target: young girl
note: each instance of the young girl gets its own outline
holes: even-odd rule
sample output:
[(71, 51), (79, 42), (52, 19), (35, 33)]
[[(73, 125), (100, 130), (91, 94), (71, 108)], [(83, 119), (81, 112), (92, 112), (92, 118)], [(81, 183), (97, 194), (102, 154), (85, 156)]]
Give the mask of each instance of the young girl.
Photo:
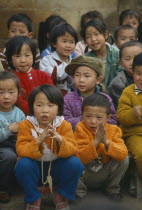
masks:
[(64, 95), (68, 92), (69, 92), (74, 88), (73, 84), (73, 80), (69, 75), (65, 73), (65, 68), (67, 64), (67, 63), (71, 61), (71, 54), (73, 51), (78, 40), (76, 31), (72, 28), (72, 26), (66, 23), (60, 23), (60, 24), (54, 27), (51, 32), (51, 46), (53, 53), (44, 57), (41, 61), (40, 64), (40, 69), (49, 73), (51, 76), (55, 85), (59, 87), (62, 91)]
[[(47, 170), (49, 176), (49, 170), (51, 170), (51, 175), (53, 179), (53, 182), (56, 187), (56, 191), (53, 195), (56, 206), (56, 209), (69, 209), (67, 199), (71, 200), (75, 198), (75, 193), (80, 175), (82, 175), (83, 167), (78, 158), (74, 156), (76, 153), (76, 143), (70, 123), (67, 122), (62, 115), (63, 111), (63, 96), (58, 88), (47, 84), (36, 87), (32, 92), (29, 97), (29, 116), (19, 125), (18, 136), (16, 147), (18, 155), (20, 158), (17, 163), (15, 170), (16, 176), (18, 181), (22, 186), (24, 190), (25, 196), (25, 202), (28, 203), (27, 210), (35, 210), (40, 209), (40, 192), (38, 188), (38, 183), (42, 181), (43, 185), (47, 180)], [(52, 166), (49, 166), (49, 161), (52, 161)]]
[(67, 94), (64, 98), (64, 116), (66, 120), (72, 124), (74, 130), (76, 125), (82, 118), (81, 108), (84, 98), (91, 94), (96, 93), (104, 94), (109, 100), (111, 103), (111, 117), (107, 121), (111, 124), (116, 124), (116, 112), (111, 99), (107, 94), (101, 93), (97, 87), (100, 84), (102, 80), (102, 65), (101, 61), (95, 58), (90, 57), (86, 56), (79, 56), (76, 58), (72, 59), (71, 63), (67, 65), (65, 69), (66, 73), (67, 73), (74, 78), (74, 83), (76, 87), (76, 90)]
[(95, 20), (94, 20), (87, 23), (86, 24), (83, 31), (83, 37), (87, 45), (93, 51), (86, 53), (87, 56), (96, 57), (102, 61), (103, 63), (103, 79), (102, 86), (101, 88), (103, 92), (107, 92), (110, 81), (116, 76), (118, 68), (119, 56), (119, 50), (115, 47), (105, 42), (108, 37), (108, 33), (106, 27), (106, 25), (99, 19)]
[(18, 79), (13, 73), (4, 71), (0, 73), (0, 202), (7, 203), (10, 199), (10, 188), (13, 183), (14, 173), (14, 169), (17, 158), (16, 152), (15, 150), (15, 146), (17, 135), (19, 124), (19, 122), (26, 118), (24, 114), (19, 108), (15, 106), (19, 93), (20, 89), (20, 84)]
[(36, 87), (42, 84), (53, 84), (51, 77), (46, 73), (38, 70), (34, 70), (36, 51), (36, 47), (33, 41), (29, 38), (25, 36), (15, 36), (9, 40), (6, 46), (6, 54), (9, 65), (12, 70), (14, 70), (14, 74), (19, 78), (21, 87), (21, 91), (17, 104), (23, 111), (26, 114), (28, 114), (28, 97), (31, 91)]

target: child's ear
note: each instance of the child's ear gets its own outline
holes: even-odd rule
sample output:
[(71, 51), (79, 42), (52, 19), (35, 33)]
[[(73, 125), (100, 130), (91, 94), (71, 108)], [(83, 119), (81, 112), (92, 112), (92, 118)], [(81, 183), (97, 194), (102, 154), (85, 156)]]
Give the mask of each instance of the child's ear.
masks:
[(120, 64), (123, 68), (123, 63), (122, 65), (121, 58), (118, 63), (119, 63), (119, 66)]
[(102, 76), (98, 76), (96, 80), (96, 85), (97, 85), (101, 83), (103, 79)]
[(109, 36), (109, 33), (107, 32), (104, 33), (105, 40), (107, 40)]
[(28, 35), (28, 36), (31, 40), (33, 37), (33, 32), (29, 32)]
[(110, 113), (107, 117), (107, 123), (108, 121), (111, 117), (111, 115)]

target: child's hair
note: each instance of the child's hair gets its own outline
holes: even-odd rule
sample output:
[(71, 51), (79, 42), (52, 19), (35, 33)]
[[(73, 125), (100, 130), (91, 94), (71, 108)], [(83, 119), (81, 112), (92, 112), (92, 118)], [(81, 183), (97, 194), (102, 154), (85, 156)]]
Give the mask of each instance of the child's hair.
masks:
[(130, 16), (132, 19), (133, 15), (138, 21), (139, 24), (140, 20), (140, 17), (138, 13), (139, 12), (134, 11), (136, 10), (127, 9), (127, 10), (122, 11), (120, 15), (119, 16), (119, 25), (122, 25), (125, 18), (125, 17)]
[(15, 66), (14, 68), (12, 61), (12, 56), (16, 54), (20, 54), (21, 49), (23, 46), (24, 45), (28, 45), (33, 55), (33, 66), (32, 64), (33, 68), (35, 64), (36, 52), (36, 46), (33, 40), (25, 36), (15, 36), (9, 40), (6, 45), (6, 54), (5, 52), (7, 59), (8, 63), (11, 69), (14, 70), (15, 70)]
[(24, 23), (27, 27), (28, 28), (28, 32), (33, 32), (33, 25), (32, 21), (27, 15), (22, 13), (17, 13), (19, 14), (16, 14), (10, 17), (7, 23), (7, 27), (9, 31), (11, 23), (15, 21), (16, 22), (20, 22)]
[(120, 46), (119, 56), (121, 60), (122, 56), (122, 53), (124, 48), (129, 47), (137, 46), (141, 48), (142, 48), (142, 43), (138, 42), (140, 41), (134, 40), (135, 41), (130, 41), (126, 42)]
[(122, 29), (126, 30), (124, 29), (130, 29), (134, 31), (137, 39), (137, 34), (138, 36), (137, 31), (134, 27), (133, 27), (129, 25), (121, 25), (117, 27), (114, 31), (114, 37), (115, 41), (117, 41), (119, 33)]
[(95, 10), (91, 11), (90, 11), (86, 13), (81, 16), (81, 20), (80, 24), (81, 28), (80, 34), (82, 37), (82, 32), (85, 25), (85, 24), (91, 20), (99, 19), (103, 21), (104, 21), (103, 16), (99, 11)]
[(58, 115), (60, 116), (64, 115), (63, 114), (64, 101), (63, 96), (60, 90), (60, 89), (55, 86), (50, 85), (46, 84), (42, 84), (44, 85), (41, 85), (37, 87), (30, 93), (28, 101), (29, 109), (29, 114), (30, 116), (34, 116), (34, 111), (33, 107), (36, 95), (41, 92), (44, 93), (50, 102), (57, 105), (58, 107)]
[(48, 40), (47, 33), (50, 36), (50, 33), (53, 28), (54, 27), (62, 22), (66, 22), (67, 21), (58, 15), (52, 15), (50, 16), (49, 16), (46, 20), (39, 23), (38, 36), (38, 44), (40, 52), (41, 52), (46, 48), (47, 48), (48, 45), (50, 45), (50, 38)]
[(133, 73), (135, 68), (137, 66), (142, 66), (142, 53), (140, 53), (134, 57), (133, 62)]
[(4, 71), (0, 72), (0, 81), (3, 81), (8, 79), (12, 79), (15, 83), (18, 90), (18, 94), (20, 91), (20, 83), (19, 79), (14, 73), (7, 71)]
[(110, 114), (111, 106), (110, 102), (106, 96), (102, 94), (98, 93), (93, 93), (95, 94), (92, 94), (88, 96), (83, 100), (82, 107), (82, 113), (83, 113), (85, 106), (96, 106), (104, 108), (106, 108), (106, 112), (108, 116)]
[(85, 42), (86, 32), (87, 28), (91, 26), (95, 28), (99, 31), (99, 33), (103, 35), (104, 34), (107, 32), (107, 29), (105, 24), (104, 21), (103, 21), (99, 19), (94, 19), (96, 20), (92, 20), (86, 23), (82, 31), (82, 36)]
[(142, 42), (142, 22), (140, 22), (140, 23), (137, 30), (138, 30), (138, 41)]
[(57, 25), (52, 29), (50, 34), (51, 44), (52, 51), (55, 51), (56, 50), (54, 46), (52, 45), (55, 44), (56, 44), (57, 40), (57, 38), (63, 36), (67, 33), (68, 33), (74, 38), (75, 42), (75, 45), (78, 41), (78, 36), (76, 31), (70, 24), (66, 23), (61, 23)]

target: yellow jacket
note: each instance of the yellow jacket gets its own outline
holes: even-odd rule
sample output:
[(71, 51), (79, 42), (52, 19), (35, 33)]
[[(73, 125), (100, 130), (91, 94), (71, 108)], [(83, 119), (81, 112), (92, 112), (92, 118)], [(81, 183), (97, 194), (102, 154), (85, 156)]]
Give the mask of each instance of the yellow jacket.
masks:
[(122, 130), (124, 138), (127, 137), (134, 135), (142, 135), (142, 118), (141, 120), (136, 117), (133, 110), (133, 107), (137, 105), (141, 105), (142, 107), (142, 93), (139, 93), (137, 96), (135, 93), (135, 84), (133, 84), (124, 89), (124, 90), (119, 100), (119, 102), (117, 112), (117, 118), (120, 124), (120, 126)]
[(111, 158), (117, 161), (121, 161), (125, 159), (128, 153), (127, 149), (122, 138), (122, 133), (121, 129), (117, 126), (115, 125), (107, 124), (105, 125), (106, 131), (106, 137), (110, 144), (109, 145), (108, 149), (106, 149), (104, 144), (102, 143), (99, 144), (97, 148), (96, 148), (94, 144), (95, 134), (93, 137), (93, 135), (84, 124), (82, 121), (78, 123), (75, 130), (74, 135), (77, 142), (78, 147), (77, 151), (77, 155), (80, 159), (83, 164), (86, 164), (93, 160), (97, 158), (99, 154), (102, 155), (102, 160), (104, 163), (108, 162), (110, 158)]

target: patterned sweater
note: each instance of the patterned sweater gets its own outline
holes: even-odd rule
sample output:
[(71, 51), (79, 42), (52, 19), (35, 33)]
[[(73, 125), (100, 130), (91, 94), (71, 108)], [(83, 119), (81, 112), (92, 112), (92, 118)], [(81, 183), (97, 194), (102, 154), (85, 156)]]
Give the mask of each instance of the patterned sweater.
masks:
[(77, 151), (77, 155), (80, 159), (83, 164), (86, 164), (95, 159), (98, 158), (99, 155), (102, 155), (102, 162), (106, 163), (111, 158), (117, 161), (121, 161), (125, 159), (128, 153), (127, 149), (122, 138), (122, 132), (120, 128), (118, 126), (114, 125), (107, 124), (105, 125), (106, 131), (106, 137), (108, 141), (109, 139), (109, 145), (108, 149), (106, 149), (104, 144), (102, 143), (99, 144), (97, 148), (95, 147), (94, 142), (95, 134), (93, 137), (93, 135), (87, 128), (84, 124), (83, 121), (82, 121), (77, 124), (74, 134), (78, 146)]
[[(33, 124), (27, 119), (25, 120), (19, 124), (18, 135), (17, 139), (16, 146), (17, 153), (19, 157), (27, 157), (33, 159), (38, 159), (42, 157), (44, 148), (43, 149), (43, 144), (39, 146), (36, 140), (37, 138), (38, 132), (37, 131), (35, 128), (34, 124)], [(53, 146), (53, 153), (59, 157), (65, 158), (68, 157), (75, 155), (76, 155), (77, 146), (71, 126), (67, 121), (63, 120), (59, 126), (55, 128), (57, 129), (56, 130), (62, 137), (62, 142), (60, 148), (56, 141), (54, 141)], [(46, 138), (45, 144), (47, 145), (48, 149), (51, 149), (51, 140), (50, 136)], [(37, 133), (36, 137), (35, 135), (34, 132), (35, 133)]]
[(128, 137), (134, 135), (141, 135), (142, 137), (142, 118), (141, 120), (136, 117), (133, 110), (133, 107), (137, 105), (141, 105), (142, 107), (142, 93), (139, 93), (137, 96), (135, 93), (135, 84), (133, 84), (124, 89), (124, 90), (119, 100), (117, 114), (117, 118), (120, 124), (120, 126), (123, 132), (123, 136), (126, 137)]

